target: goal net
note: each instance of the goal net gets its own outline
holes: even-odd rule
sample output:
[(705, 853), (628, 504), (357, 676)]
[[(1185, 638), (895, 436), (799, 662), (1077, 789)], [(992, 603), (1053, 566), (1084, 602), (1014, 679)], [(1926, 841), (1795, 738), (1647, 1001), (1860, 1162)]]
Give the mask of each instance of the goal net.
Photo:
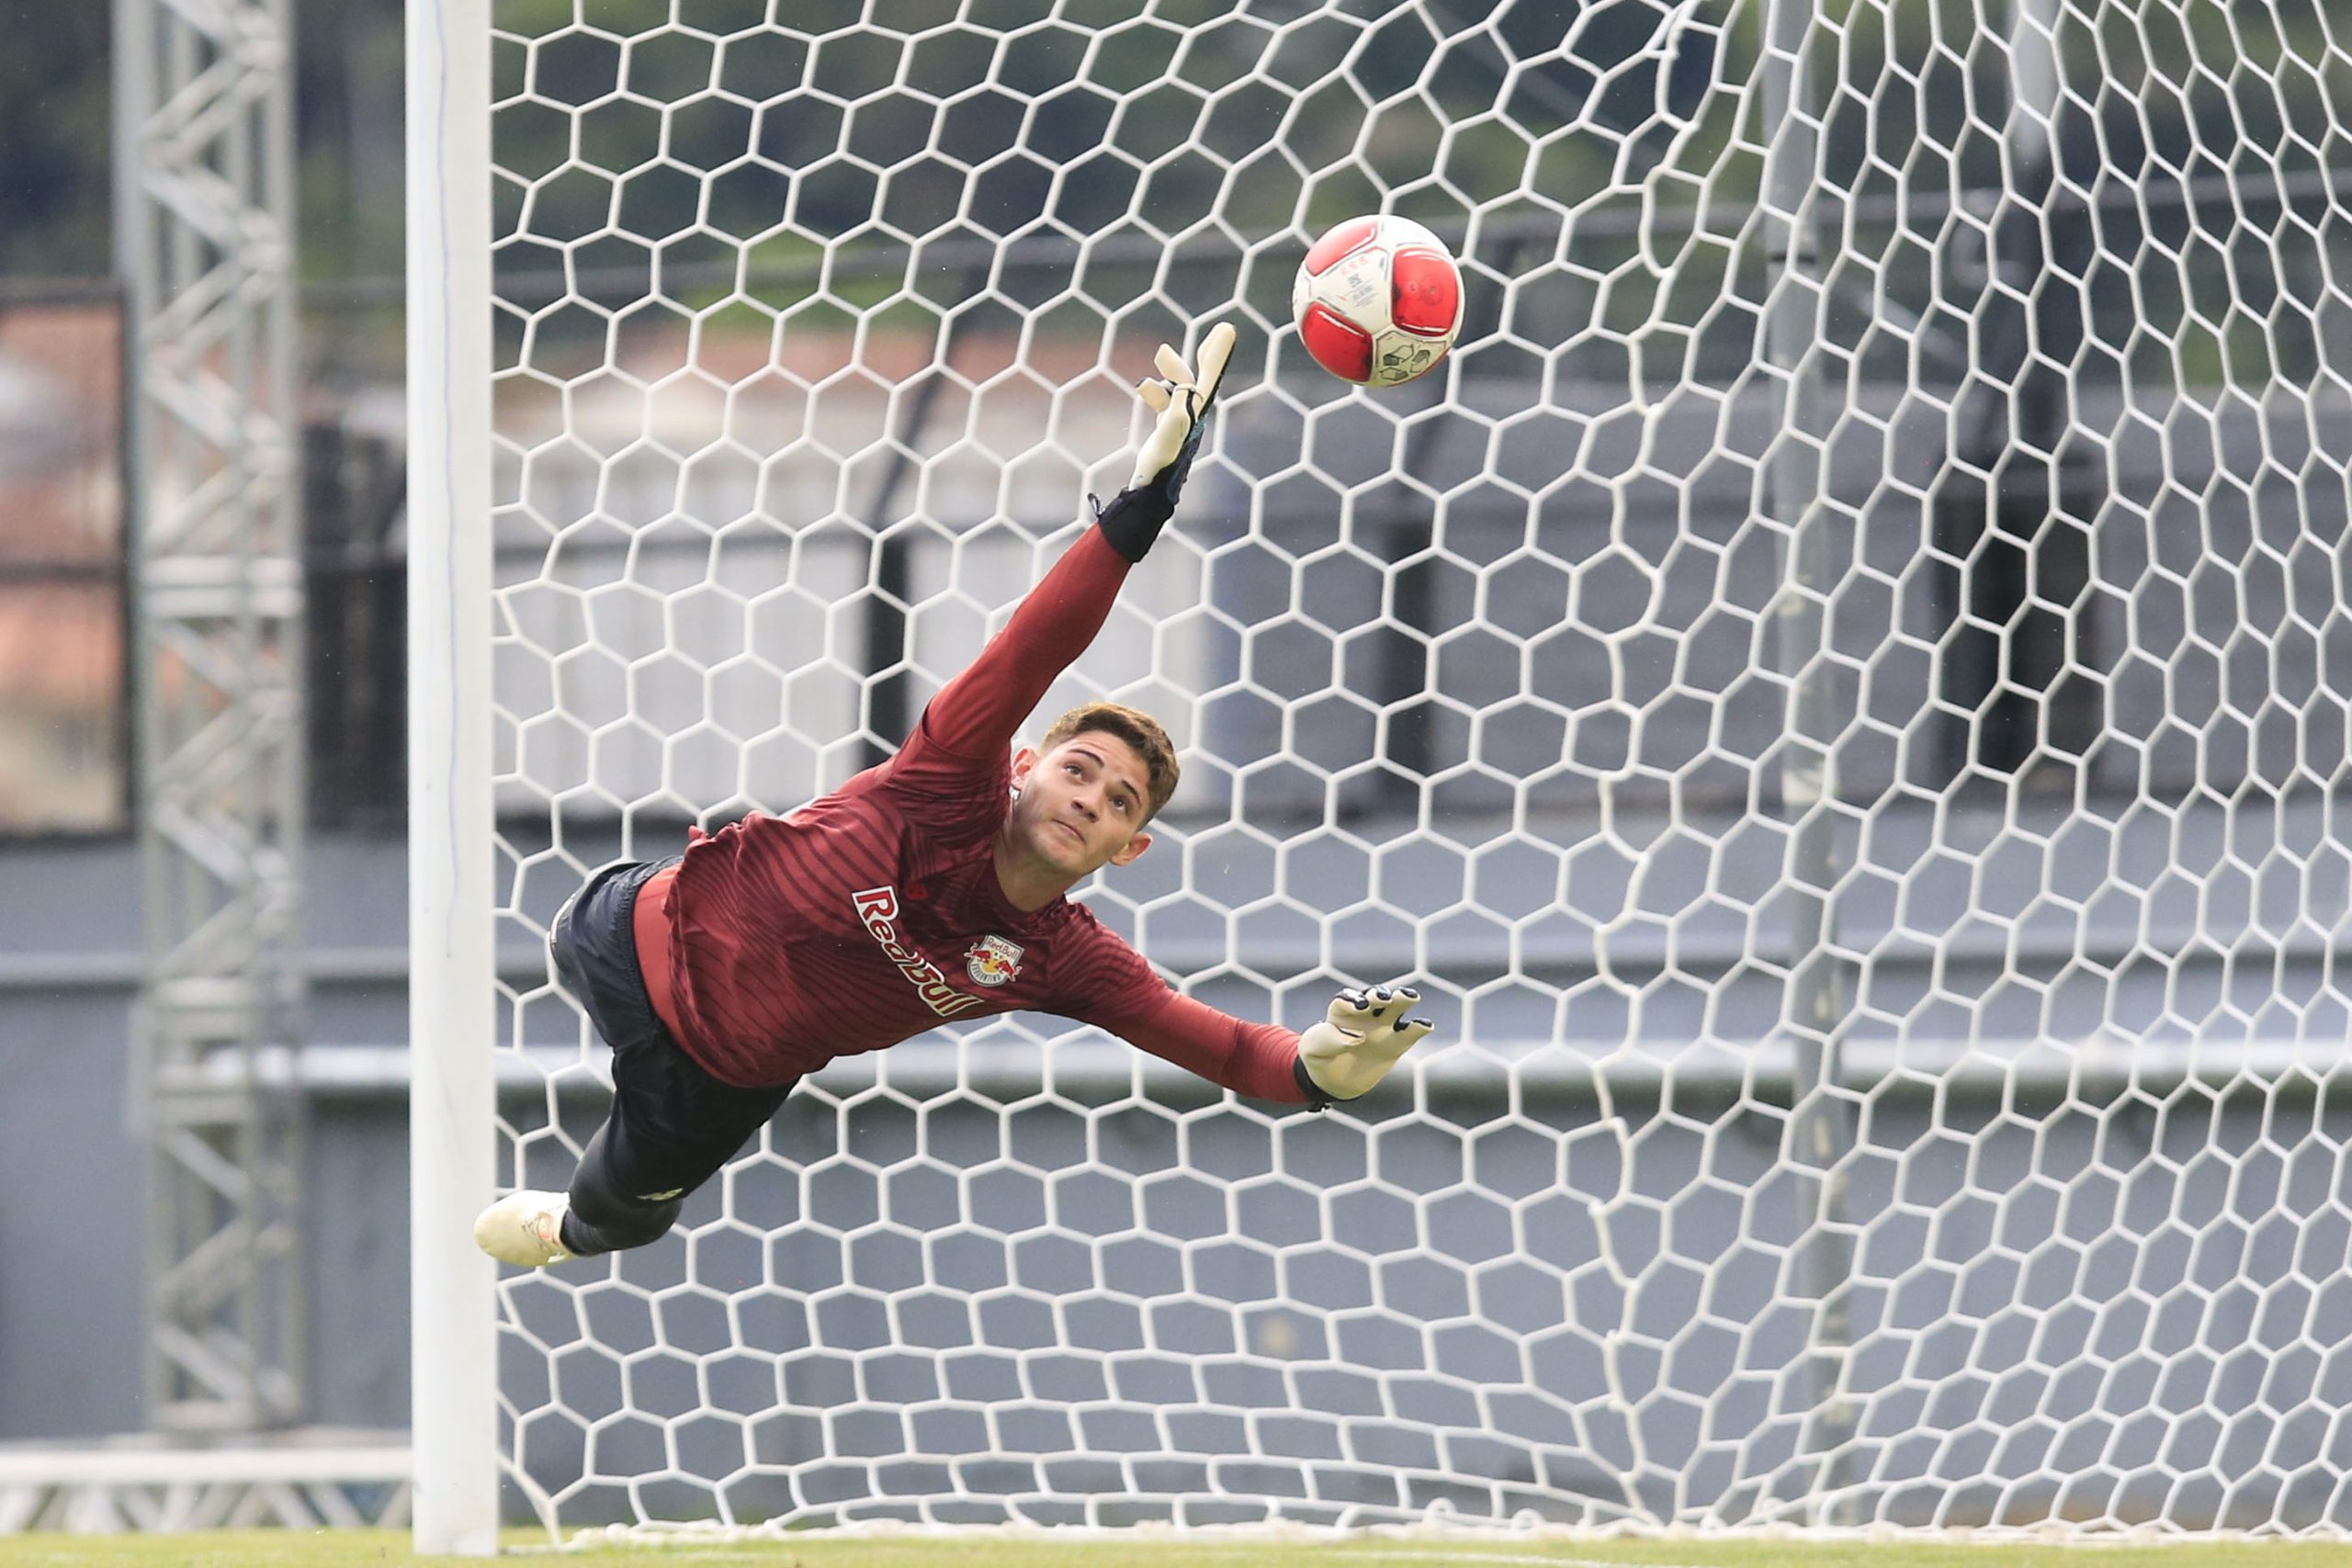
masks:
[[(505, 0), (420, 6), (416, 484), (419, 1140), (420, 1464), (496, 1451), (509, 1518), (653, 1523), (1402, 1521), (2322, 1529), (2352, 1526), (2352, 1167), (2347, 489), (2352, 302), (2345, 22), (2313, 0), (1597, 0), (1592, 4)], [(655, 1247), (491, 1283), (453, 1256), (488, 1185), (561, 1185), (604, 1107), (607, 1055), (548, 970), (546, 922), (598, 864), (677, 852), (687, 827), (793, 807), (881, 759), (1126, 472), (1153, 347), (1235, 321), (1242, 344), (1183, 512), (1045, 709), (1109, 695), (1162, 716), (1186, 764), (1154, 852), (1077, 893), (1193, 997), (1301, 1028), (1340, 984), (1418, 976), (1440, 1032), (1366, 1103), (1320, 1115), (1238, 1100), (1088, 1030), (1027, 1015), (956, 1027), (819, 1074)], [(1459, 348), (1434, 375), (1373, 395), (1317, 371), (1287, 321), (1293, 269), (1323, 226), (1376, 209), (1428, 223), (1462, 256), (1469, 312)], [(452, 1379), (494, 1315), (495, 1424)]]

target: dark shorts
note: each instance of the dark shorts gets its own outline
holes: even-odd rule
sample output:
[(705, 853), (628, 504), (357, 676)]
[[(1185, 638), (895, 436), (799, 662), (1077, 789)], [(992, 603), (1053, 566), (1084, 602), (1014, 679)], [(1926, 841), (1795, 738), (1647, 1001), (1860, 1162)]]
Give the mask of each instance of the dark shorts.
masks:
[(696, 1188), (717, 1172), (775, 1113), (794, 1084), (743, 1089), (705, 1072), (673, 1039), (653, 1010), (639, 967), (633, 930), (633, 908), (641, 887), (673, 861), (620, 863), (596, 872), (559, 912), (550, 929), (549, 948), (558, 976), (613, 1051), (614, 1103), (607, 1121), (590, 1146), (572, 1186), (576, 1211), (583, 1196), (592, 1219), (608, 1203), (666, 1203)]
[(673, 861), (618, 863), (597, 871), (560, 908), (550, 926), (548, 947), (559, 979), (581, 1004), (601, 1037), (616, 1054), (655, 1042), (677, 1049), (654, 1011), (639, 967), (633, 930), (634, 905), (643, 886)]

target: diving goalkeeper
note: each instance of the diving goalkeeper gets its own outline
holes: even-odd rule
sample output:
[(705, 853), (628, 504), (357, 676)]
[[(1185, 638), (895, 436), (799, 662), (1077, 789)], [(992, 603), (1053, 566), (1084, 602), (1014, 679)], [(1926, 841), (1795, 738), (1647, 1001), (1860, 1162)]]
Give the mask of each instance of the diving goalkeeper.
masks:
[(1057, 717), (1035, 748), (1009, 752), (1017, 727), (1102, 626), (1123, 581), (1174, 513), (1236, 335), (1224, 324), (1206, 334), (1195, 370), (1165, 345), (1140, 394), (1157, 415), (1131, 481), (1039, 582), (972, 664), (938, 692), (897, 756), (785, 817), (754, 813), (708, 836), (692, 829), (682, 858), (604, 868), (571, 898), (554, 919), (549, 942), (558, 974), (613, 1050), (614, 1102), (564, 1192), (516, 1190), (477, 1219), (476, 1241), (495, 1258), (527, 1268), (646, 1245), (668, 1232), (684, 1201), (769, 1121), (798, 1079), (835, 1057), (888, 1047), (946, 1021), (1026, 1009), (1082, 1020), (1244, 1096), (1322, 1107), (1368, 1091), (1431, 1025), (1408, 1014), (1419, 995), (1404, 986), (1343, 991), (1305, 1035), (1230, 1017), (1171, 991), (1136, 951), (1063, 895), (1098, 868), (1131, 864), (1152, 842), (1147, 827), (1175, 790), (1179, 769), (1167, 734), (1148, 715), (1111, 703), (1086, 704)]

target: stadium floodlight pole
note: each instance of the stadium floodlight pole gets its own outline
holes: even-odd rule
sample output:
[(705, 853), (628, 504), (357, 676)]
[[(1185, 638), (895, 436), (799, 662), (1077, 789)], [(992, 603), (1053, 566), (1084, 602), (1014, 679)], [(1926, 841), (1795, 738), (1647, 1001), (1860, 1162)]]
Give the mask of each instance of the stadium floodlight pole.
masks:
[(407, 341), (412, 1261), (413, 1536), (419, 1554), (492, 1555), (497, 1549), (495, 1267), (472, 1243), (469, 1218), (494, 1189), (492, 799), (490, 659), (492, 642), (490, 19), (481, 0), (410, 0), (407, 10)]
[(1781, 752), (1781, 790), (1790, 834), (1785, 864), (1791, 912), (1781, 1034), (1792, 1051), (1792, 1080), (1784, 1153), (1797, 1192), (1799, 1236), (1789, 1285), (1810, 1307), (1797, 1466), (1808, 1523), (1835, 1523), (1839, 1457), (1854, 1433), (1854, 1411), (1843, 1383), (1852, 1338), (1846, 1297), (1852, 1251), (1843, 1230), (1845, 1178), (1838, 1164), (1852, 1140), (1850, 1119), (1840, 1098), (1838, 1050), (1851, 998), (1848, 967), (1835, 952), (1838, 714), (1830, 609), (1842, 577), (1839, 514), (1824, 498), (1828, 421), (1819, 350), (1825, 288), (1818, 245), (1819, 98), (1813, 81), (1814, 0), (1770, 0), (1759, 86), (1767, 146), (1762, 226), (1766, 253), (1765, 359), (1775, 385), (1778, 438), (1763, 474), (1765, 511), (1783, 529), (1784, 573), (1775, 610), (1780, 669), (1789, 685), (1789, 726)]

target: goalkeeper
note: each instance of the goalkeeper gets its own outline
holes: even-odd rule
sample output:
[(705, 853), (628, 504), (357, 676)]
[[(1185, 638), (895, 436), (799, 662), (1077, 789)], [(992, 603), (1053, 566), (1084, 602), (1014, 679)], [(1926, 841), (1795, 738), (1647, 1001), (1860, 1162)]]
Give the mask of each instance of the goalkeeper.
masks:
[(670, 1230), (686, 1196), (713, 1176), (773, 1115), (800, 1077), (836, 1057), (888, 1047), (944, 1021), (1025, 1009), (1080, 1019), (1227, 1089), (1259, 1099), (1323, 1106), (1363, 1095), (1431, 1025), (1408, 1014), (1419, 995), (1403, 987), (1343, 991), (1306, 1035), (1236, 1019), (1173, 993), (1138, 953), (1063, 895), (1096, 869), (1129, 864), (1150, 845), (1149, 822), (1175, 791), (1179, 771), (1168, 736), (1149, 716), (1112, 703), (1087, 704), (1059, 716), (1035, 748), (1009, 752), (1016, 728), (1101, 629), (1123, 581), (1174, 513), (1236, 334), (1225, 324), (1207, 333), (1195, 369), (1165, 346), (1140, 394), (1157, 416), (1130, 484), (1047, 573), (973, 663), (938, 693), (897, 756), (785, 817), (754, 813), (710, 836), (692, 829), (683, 857), (602, 869), (558, 913), (549, 936), (556, 970), (613, 1050), (614, 1102), (564, 1192), (516, 1190), (477, 1219), (476, 1241), (499, 1260), (535, 1267), (650, 1244)]

